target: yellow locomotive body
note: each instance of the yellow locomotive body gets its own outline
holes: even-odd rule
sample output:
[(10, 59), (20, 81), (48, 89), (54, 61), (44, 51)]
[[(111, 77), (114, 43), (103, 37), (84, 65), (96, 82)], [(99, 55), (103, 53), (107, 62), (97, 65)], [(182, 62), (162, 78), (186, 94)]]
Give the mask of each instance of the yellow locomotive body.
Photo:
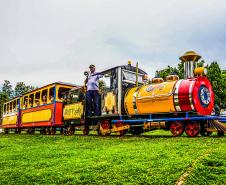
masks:
[(174, 101), (173, 94), (176, 81), (171, 81), (169, 82), (165, 82), (157, 84), (141, 86), (142, 87), (137, 87), (130, 89), (127, 93), (125, 97), (124, 104), (126, 110), (129, 115), (140, 114), (160, 113), (163, 112), (175, 112)]

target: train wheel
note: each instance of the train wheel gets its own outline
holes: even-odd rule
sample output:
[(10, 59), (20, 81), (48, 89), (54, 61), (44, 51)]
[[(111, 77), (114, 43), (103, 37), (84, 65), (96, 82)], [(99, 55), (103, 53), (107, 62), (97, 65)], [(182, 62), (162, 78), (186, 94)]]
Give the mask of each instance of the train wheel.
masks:
[(42, 129), (41, 127), (40, 134), (45, 135), (47, 134), (47, 132), (46, 128), (43, 127)]
[(174, 137), (176, 137), (182, 135), (184, 131), (184, 127), (182, 122), (176, 121), (174, 123), (173, 121), (170, 125), (170, 130)]
[(56, 128), (54, 126), (51, 130), (51, 135), (55, 135), (56, 133)]
[(112, 133), (109, 132), (110, 128), (110, 124), (109, 120), (103, 120), (102, 122), (101, 120), (99, 131), (98, 130), (99, 135), (109, 135)]
[(66, 126), (64, 130), (64, 135), (68, 135), (67, 136), (75, 134), (74, 133), (74, 131), (72, 126)]
[(74, 135), (75, 131), (75, 127), (73, 126), (69, 126), (68, 133), (68, 135)]
[(33, 128), (28, 128), (27, 133), (28, 134), (33, 135), (35, 133), (35, 129)]
[(49, 128), (48, 127), (46, 131), (47, 135), (51, 135), (51, 129)]
[(67, 129), (68, 128), (64, 129), (63, 133), (66, 137), (68, 134), (68, 133)]
[[(121, 131), (116, 132), (121, 136), (125, 135), (126, 131), (125, 130), (121, 130)], [(117, 122), (115, 125), (116, 127), (120, 127), (125, 125), (121, 122)]]
[(83, 129), (83, 133), (84, 135), (88, 135), (89, 133), (89, 126), (85, 126)]
[(193, 137), (197, 136), (200, 132), (200, 125), (198, 123), (194, 123), (190, 122), (192, 123), (187, 123), (185, 127), (185, 132), (189, 137)]
[(19, 129), (15, 129), (15, 134), (20, 134), (21, 132), (22, 131), (18, 128)]

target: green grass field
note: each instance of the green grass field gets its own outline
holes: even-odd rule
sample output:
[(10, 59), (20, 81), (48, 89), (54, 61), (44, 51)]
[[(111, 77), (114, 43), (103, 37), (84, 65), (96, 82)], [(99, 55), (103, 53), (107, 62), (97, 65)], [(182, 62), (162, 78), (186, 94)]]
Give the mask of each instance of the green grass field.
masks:
[(93, 184), (175, 184), (179, 182), (186, 184), (226, 184), (226, 137), (218, 137), (214, 135), (210, 137), (203, 137), (189, 138), (185, 136), (173, 138), (169, 132), (163, 131), (155, 131), (150, 133), (136, 137), (128, 135), (123, 137), (113, 136), (103, 137), (91, 135), (87, 136), (78, 135), (70, 136), (63, 136), (59, 135), (53, 136), (31, 135), (22, 134), (22, 135), (11, 134), (7, 135), (0, 135), (0, 184)]

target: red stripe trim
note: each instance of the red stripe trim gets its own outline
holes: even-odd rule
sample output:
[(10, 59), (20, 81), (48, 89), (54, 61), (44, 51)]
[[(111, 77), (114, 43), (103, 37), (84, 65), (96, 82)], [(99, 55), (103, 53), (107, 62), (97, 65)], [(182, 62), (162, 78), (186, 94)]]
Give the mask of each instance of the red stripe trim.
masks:
[(179, 105), (181, 109), (181, 111), (191, 111), (192, 109), (191, 105), (190, 104), (189, 93), (191, 82), (191, 80), (183, 80), (180, 85), (179, 88), (178, 97), (179, 101)]
[(15, 125), (11, 125), (7, 124), (9, 125), (2, 125), (1, 129), (2, 128), (17, 128), (17, 126)]

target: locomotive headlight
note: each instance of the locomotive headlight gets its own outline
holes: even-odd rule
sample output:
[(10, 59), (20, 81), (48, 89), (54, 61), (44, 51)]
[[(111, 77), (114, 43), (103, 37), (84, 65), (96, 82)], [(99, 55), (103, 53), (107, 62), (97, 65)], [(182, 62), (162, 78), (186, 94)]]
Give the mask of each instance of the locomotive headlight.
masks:
[(199, 90), (199, 97), (201, 104), (203, 107), (207, 107), (209, 104), (211, 99), (210, 92), (208, 88), (206, 86), (202, 85)]

